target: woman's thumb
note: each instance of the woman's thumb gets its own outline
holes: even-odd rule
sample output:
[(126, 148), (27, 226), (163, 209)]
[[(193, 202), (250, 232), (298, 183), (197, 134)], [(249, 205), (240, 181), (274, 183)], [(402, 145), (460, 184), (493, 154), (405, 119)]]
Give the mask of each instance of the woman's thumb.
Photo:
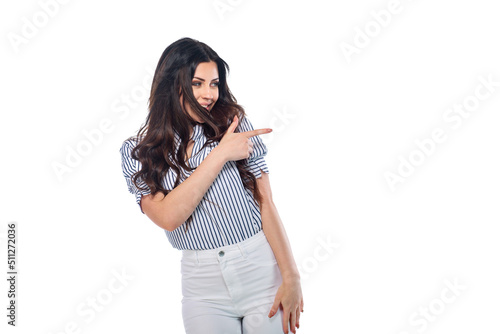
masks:
[(233, 118), (233, 120), (228, 129), (226, 133), (233, 133), (236, 128), (238, 124), (238, 118), (236, 114)]

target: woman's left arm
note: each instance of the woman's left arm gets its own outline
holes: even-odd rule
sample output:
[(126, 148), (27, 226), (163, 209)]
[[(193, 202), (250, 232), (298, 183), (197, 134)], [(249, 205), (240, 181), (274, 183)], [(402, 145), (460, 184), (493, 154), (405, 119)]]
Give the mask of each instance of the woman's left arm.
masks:
[(272, 199), (272, 195), (268, 173), (262, 172), (260, 178), (257, 178), (258, 187), (262, 196), (261, 216), (263, 230), (276, 258), (283, 279), (282, 284), (278, 290), (274, 303), (269, 314), (269, 318), (275, 315), (281, 302), (284, 311), (283, 324), (283, 331), (288, 334), (288, 323), (290, 323), (290, 328), (293, 333), (296, 332), (295, 327), (299, 327), (300, 312), (303, 312), (303, 300), (300, 282), (300, 275), (296, 265), (285, 229), (282, 223), (275, 205)]

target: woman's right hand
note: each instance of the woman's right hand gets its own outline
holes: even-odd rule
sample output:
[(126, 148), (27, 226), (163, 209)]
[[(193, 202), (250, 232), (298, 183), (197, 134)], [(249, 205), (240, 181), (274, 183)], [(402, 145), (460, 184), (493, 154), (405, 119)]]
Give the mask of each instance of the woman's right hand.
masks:
[(262, 129), (258, 129), (251, 131), (236, 133), (234, 131), (238, 125), (239, 121), (237, 115), (235, 115), (232, 122), (217, 147), (218, 149), (225, 158), (226, 161), (235, 161), (249, 158), (249, 157), (253, 151), (253, 144), (250, 139), (252, 136), (269, 133), (273, 130), (269, 128)]

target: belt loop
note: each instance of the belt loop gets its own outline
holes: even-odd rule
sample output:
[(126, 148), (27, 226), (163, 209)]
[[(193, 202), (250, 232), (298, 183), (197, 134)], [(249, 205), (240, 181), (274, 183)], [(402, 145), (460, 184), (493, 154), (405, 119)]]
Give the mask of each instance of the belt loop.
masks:
[(246, 259), (247, 257), (247, 251), (245, 247), (240, 243), (242, 242), (238, 242), (237, 244), (243, 257)]
[(195, 253), (196, 265), (199, 265), (199, 260), (198, 255), (199, 251), (197, 250), (195, 250)]

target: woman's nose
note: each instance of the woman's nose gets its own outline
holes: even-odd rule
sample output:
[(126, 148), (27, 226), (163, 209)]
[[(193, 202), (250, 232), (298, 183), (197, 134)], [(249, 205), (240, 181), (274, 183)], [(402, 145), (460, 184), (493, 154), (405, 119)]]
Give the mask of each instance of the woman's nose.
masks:
[(210, 86), (206, 87), (205, 87), (203, 91), (203, 97), (208, 99), (212, 99), (213, 98), (213, 94), (212, 94)]

